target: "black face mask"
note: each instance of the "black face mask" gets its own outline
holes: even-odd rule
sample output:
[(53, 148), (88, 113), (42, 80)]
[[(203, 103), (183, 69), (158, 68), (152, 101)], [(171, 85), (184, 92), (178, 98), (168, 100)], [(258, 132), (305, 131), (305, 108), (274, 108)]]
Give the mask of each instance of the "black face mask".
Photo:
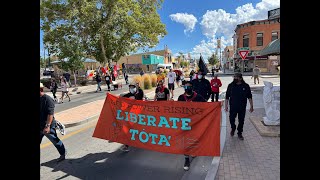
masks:
[(193, 91), (192, 87), (190, 86), (185, 86), (185, 90), (186, 94), (191, 95)]
[(236, 79), (234, 79), (233, 82), (236, 83), (240, 82), (242, 80)]

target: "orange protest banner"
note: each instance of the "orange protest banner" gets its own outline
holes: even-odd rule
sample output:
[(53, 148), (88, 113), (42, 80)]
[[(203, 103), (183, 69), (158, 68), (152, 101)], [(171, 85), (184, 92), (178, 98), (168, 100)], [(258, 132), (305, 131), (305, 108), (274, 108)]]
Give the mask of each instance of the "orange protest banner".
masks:
[(171, 101), (143, 101), (120, 97), (118, 97), (108, 93), (97, 124), (94, 132), (93, 137), (109, 140), (136, 147), (160, 152), (176, 154), (184, 154), (198, 156), (220, 156), (220, 134), (221, 104), (218, 102), (193, 102)]

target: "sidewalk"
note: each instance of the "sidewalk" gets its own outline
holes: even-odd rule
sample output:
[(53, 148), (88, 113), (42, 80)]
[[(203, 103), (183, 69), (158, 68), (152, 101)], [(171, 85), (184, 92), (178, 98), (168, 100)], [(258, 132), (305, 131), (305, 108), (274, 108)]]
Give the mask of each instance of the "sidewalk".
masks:
[[(236, 133), (233, 138), (229, 135), (231, 130), (230, 126), (228, 113), (226, 120), (226, 140), (225, 142), (222, 156), (220, 158), (219, 166), (216, 174), (215, 175), (215, 180), (232, 179), (248, 179), (252, 180), (263, 179), (273, 180), (280, 179), (280, 137), (269, 137), (261, 136), (255, 127), (249, 119), (249, 117), (261, 117), (265, 116), (265, 111), (263, 106), (262, 91), (256, 91), (253, 95), (254, 112), (252, 114), (248, 112), (246, 114), (243, 135), (245, 139), (242, 141), (238, 139)], [(236, 125), (238, 122), (236, 119)]]

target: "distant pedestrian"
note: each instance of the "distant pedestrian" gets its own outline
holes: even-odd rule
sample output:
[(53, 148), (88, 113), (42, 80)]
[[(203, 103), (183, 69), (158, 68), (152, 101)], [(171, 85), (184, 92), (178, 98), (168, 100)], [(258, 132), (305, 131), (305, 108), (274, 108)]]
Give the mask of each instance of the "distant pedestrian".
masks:
[(98, 92), (98, 90), (101, 91), (102, 90), (101, 87), (101, 83), (102, 79), (101, 78), (100, 73), (96, 73), (95, 79), (97, 83), (97, 88), (96, 92)]
[(218, 74), (215, 74), (213, 79), (212, 79), (210, 83), (212, 92), (212, 97), (211, 95), (212, 101), (213, 102), (215, 97), (216, 101), (217, 102), (219, 98), (219, 87), (223, 86), (222, 85), (221, 81), (220, 80), (219, 78), (218, 80)]
[(180, 87), (180, 83), (181, 77), (179, 73), (176, 73), (176, 82), (178, 89)]
[(170, 96), (170, 94), (169, 89), (164, 86), (164, 83), (161, 79), (158, 83), (158, 85), (155, 91), (154, 101), (165, 101), (169, 100)]
[(211, 70), (212, 72), (212, 77), (214, 77), (215, 72), (215, 68), (213, 66)]
[(171, 94), (171, 98), (175, 97), (174, 96), (174, 83), (176, 79), (176, 73), (171, 70), (173, 69), (170, 69), (167, 75), (168, 79), (168, 88)]
[(128, 81), (128, 74), (126, 72), (124, 76), (126, 84), (126, 85), (129, 84)]
[(142, 69), (140, 72), (141, 77), (142, 76), (144, 75), (144, 71)]
[(68, 93), (69, 92), (69, 88), (68, 88), (69, 86), (65, 78), (62, 77), (60, 81), (62, 82), (60, 82), (62, 94), (60, 102), (63, 103), (63, 99), (65, 95), (69, 98), (69, 102), (71, 101), (70, 97)]
[(58, 151), (60, 155), (61, 156), (57, 159), (57, 163), (58, 162), (65, 160), (66, 155), (66, 151), (65, 147), (63, 143), (58, 137), (56, 131), (56, 122), (54, 116), (54, 111), (55, 105), (52, 98), (44, 93), (43, 90), (44, 87), (42, 83), (40, 83), (40, 145), (44, 136), (46, 136), (53, 144)]
[(106, 74), (105, 78), (106, 84), (108, 88), (108, 91), (110, 91), (110, 85), (112, 80), (110, 75), (109, 72), (106, 72)]
[(71, 77), (70, 73), (68, 72), (67, 72), (63, 74), (64, 78), (65, 78), (67, 83), (68, 83), (69, 87), (71, 87), (70, 77)]
[(58, 86), (54, 78), (51, 79), (50, 89), (53, 95), (54, 99), (54, 101), (58, 101), (57, 96), (56, 98), (56, 94), (58, 87)]
[(258, 82), (259, 85), (259, 77), (261, 72), (258, 66), (257, 64), (253, 70), (254, 84), (256, 84), (256, 79)]
[[(129, 85), (129, 91), (128, 93), (123, 95), (122, 97), (124, 97), (137, 100), (143, 100), (144, 94), (143, 90), (137, 86), (137, 84), (133, 82), (132, 81)], [(124, 151), (125, 152), (129, 152), (130, 150), (128, 145), (124, 145), (120, 150)]]
[(228, 111), (228, 105), (230, 105), (229, 120), (230, 118), (231, 129), (232, 129), (229, 135), (234, 136), (235, 130), (236, 130), (235, 119), (238, 114), (238, 120), (239, 122), (237, 130), (238, 130), (238, 137), (240, 140), (244, 140), (244, 138), (242, 134), (245, 117), (247, 103), (247, 99), (249, 99), (250, 105), (250, 107), (249, 112), (253, 112), (253, 106), (252, 95), (251, 90), (249, 85), (244, 81), (241, 73), (235, 73), (233, 82), (229, 84), (226, 92), (225, 105), (225, 110)]

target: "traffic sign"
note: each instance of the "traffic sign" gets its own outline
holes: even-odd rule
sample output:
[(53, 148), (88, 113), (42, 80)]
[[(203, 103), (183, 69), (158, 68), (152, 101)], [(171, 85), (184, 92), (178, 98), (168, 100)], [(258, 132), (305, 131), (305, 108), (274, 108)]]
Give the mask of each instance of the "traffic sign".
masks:
[(243, 61), (245, 59), (249, 52), (249, 50), (240, 50), (242, 51), (238, 51), (238, 52), (242, 59)]

